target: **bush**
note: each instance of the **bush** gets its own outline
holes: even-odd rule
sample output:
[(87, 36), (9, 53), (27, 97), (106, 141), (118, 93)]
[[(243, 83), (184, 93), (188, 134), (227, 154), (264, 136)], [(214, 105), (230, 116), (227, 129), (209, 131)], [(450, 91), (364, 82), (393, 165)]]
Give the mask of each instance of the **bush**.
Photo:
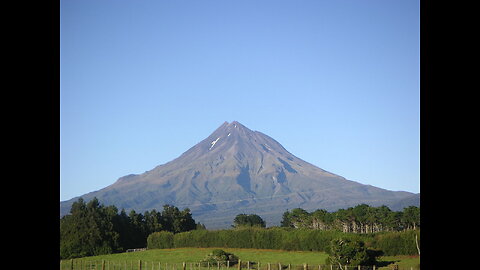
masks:
[(364, 242), (360, 241), (354, 241), (347, 239), (340, 238), (332, 240), (329, 253), (326, 263), (336, 265), (348, 265), (352, 266), (365, 265), (373, 265), (377, 262), (375, 257), (380, 255), (380, 252), (370, 251), (365, 247)]
[(230, 263), (229, 264), (232, 265), (237, 264), (239, 259), (237, 256), (231, 253), (226, 252), (220, 249), (216, 249), (211, 251), (206, 257), (206, 258), (201, 261), (201, 263), (205, 263), (205, 264), (209, 263), (212, 265), (214, 265), (218, 263), (221, 265), (225, 265), (228, 263), (225, 262), (229, 261)]
[(171, 232), (165, 231), (161, 231), (159, 232), (155, 232), (149, 235), (147, 239), (147, 248), (150, 249), (160, 249), (173, 248), (174, 246), (174, 234)]

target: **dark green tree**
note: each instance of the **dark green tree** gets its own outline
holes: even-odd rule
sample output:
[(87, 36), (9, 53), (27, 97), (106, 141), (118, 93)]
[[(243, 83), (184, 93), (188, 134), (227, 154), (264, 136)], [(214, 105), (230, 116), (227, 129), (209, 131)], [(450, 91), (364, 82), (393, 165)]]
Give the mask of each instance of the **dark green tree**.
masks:
[(106, 254), (119, 251), (121, 249), (119, 243), (119, 236), (118, 232), (114, 231), (114, 225), (113, 225), (116, 208), (112, 207), (106, 208), (99, 204), (97, 197), (86, 204), (81, 197), (78, 201), (73, 203), (70, 214), (65, 216), (60, 219), (60, 258), (70, 258)]
[(164, 222), (162, 214), (154, 209), (151, 212), (147, 211), (144, 213), (145, 227), (146, 233), (149, 234), (156, 232), (162, 231), (164, 226)]
[(147, 243), (147, 237), (152, 233), (162, 231), (167, 231), (173, 233), (185, 232), (196, 229), (197, 225), (188, 208), (181, 211), (175, 206), (165, 205), (161, 214), (154, 209), (143, 214), (137, 213), (133, 210), (127, 215), (123, 208), (119, 215), (117, 208), (112, 205), (106, 207), (100, 204), (96, 197), (87, 203), (81, 198), (72, 204), (70, 214), (65, 216), (60, 219), (60, 257), (63, 259), (113, 253), (123, 251), (130, 248), (146, 247)]
[(162, 215), (164, 223), (164, 230), (166, 230), (175, 233), (183, 232), (193, 230), (196, 228), (196, 224), (190, 212), (190, 209), (186, 208), (181, 211), (176, 207), (171, 205), (164, 205), (164, 208), (162, 212)]
[(135, 242), (139, 241), (135, 238), (137, 234), (136, 229), (130, 221), (130, 217), (126, 214), (125, 209), (122, 209), (119, 215), (116, 216), (114, 220), (114, 229), (118, 232), (120, 236), (119, 241), (121, 247), (124, 252), (126, 249), (140, 247), (140, 245)]
[(288, 210), (283, 213), (281, 223), (281, 227), (285, 227), (294, 228), (293, 224), (290, 217), (290, 213)]
[(235, 225), (231, 225), (236, 228), (241, 227), (247, 227), (245, 226), (251, 227), (255, 226), (256, 227), (261, 227), (265, 228), (266, 224), (264, 220), (259, 216), (255, 214), (240, 214), (235, 217), (233, 222), (234, 224)]
[(131, 210), (129, 214), (130, 230), (131, 235), (132, 233), (131, 239), (133, 239), (133, 241), (130, 248), (137, 248), (144, 247), (146, 244), (146, 239), (148, 236), (148, 234), (146, 230), (145, 222), (143, 214), (139, 213), (135, 213), (137, 212), (135, 210)]
[(284, 227), (291, 227), (295, 228), (308, 227), (310, 221), (311, 222), (310, 214), (305, 210), (301, 208), (296, 208), (292, 210), (291, 211), (291, 212), (287, 211), (283, 214), (283, 218), (281, 223), (283, 228)]

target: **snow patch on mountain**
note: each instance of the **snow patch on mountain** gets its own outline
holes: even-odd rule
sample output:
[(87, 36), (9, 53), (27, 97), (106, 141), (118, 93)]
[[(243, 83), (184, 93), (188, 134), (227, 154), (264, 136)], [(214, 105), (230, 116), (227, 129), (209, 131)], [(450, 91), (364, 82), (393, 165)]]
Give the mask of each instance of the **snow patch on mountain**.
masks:
[(211, 142), (211, 147), (208, 149), (211, 150), (220, 138), (219, 136), (217, 139)]

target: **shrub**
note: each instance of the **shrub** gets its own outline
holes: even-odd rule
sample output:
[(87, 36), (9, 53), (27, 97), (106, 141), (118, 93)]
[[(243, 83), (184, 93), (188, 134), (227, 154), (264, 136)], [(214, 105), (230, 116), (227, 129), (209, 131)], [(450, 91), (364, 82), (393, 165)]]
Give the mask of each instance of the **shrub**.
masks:
[(237, 256), (231, 253), (225, 252), (224, 250), (220, 249), (215, 249), (210, 252), (201, 262), (202, 263), (209, 263), (213, 265), (219, 263), (220, 265), (224, 265), (228, 264), (225, 262), (229, 261), (231, 266), (232, 265), (237, 264), (239, 259)]
[(365, 247), (364, 242), (360, 241), (353, 241), (348, 239), (341, 238), (332, 240), (329, 253), (329, 257), (327, 259), (327, 264), (342, 265), (349, 265), (353, 266), (364, 265), (373, 265), (376, 261), (375, 257), (381, 254), (380, 252), (370, 251)]

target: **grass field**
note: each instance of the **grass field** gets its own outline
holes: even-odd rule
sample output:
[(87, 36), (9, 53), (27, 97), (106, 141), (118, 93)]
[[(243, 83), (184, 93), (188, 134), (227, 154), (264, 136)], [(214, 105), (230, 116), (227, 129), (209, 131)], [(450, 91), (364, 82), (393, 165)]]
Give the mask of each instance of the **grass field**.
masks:
[[(103, 260), (109, 263), (106, 269), (110, 270), (119, 269), (138, 269), (138, 260), (144, 261), (142, 269), (165, 270), (181, 270), (181, 264), (186, 261), (188, 270), (190, 269), (190, 263), (197, 263), (204, 258), (209, 252), (216, 248), (178, 248), (176, 249), (155, 249), (143, 251), (87, 257), (74, 260), (75, 265), (91, 265), (95, 264), (94, 268), (84, 267), (75, 267), (75, 269), (97, 269), (98, 264)], [(235, 254), (243, 261), (260, 262), (262, 266), (266, 267), (267, 263), (276, 264), (271, 270), (279, 270), (276, 266), (279, 262), (283, 265), (292, 264), (292, 270), (303, 269), (302, 265), (306, 263), (311, 266), (325, 264), (325, 259), (329, 256), (323, 252), (299, 251), (290, 251), (259, 249), (246, 249), (220, 248), (226, 251)], [(378, 258), (382, 267), (377, 267), (377, 269), (391, 269), (392, 264), (398, 264), (400, 269), (419, 269), (420, 257), (416, 256), (386, 256)], [(61, 269), (68, 269), (72, 261), (69, 260), (61, 262)]]

